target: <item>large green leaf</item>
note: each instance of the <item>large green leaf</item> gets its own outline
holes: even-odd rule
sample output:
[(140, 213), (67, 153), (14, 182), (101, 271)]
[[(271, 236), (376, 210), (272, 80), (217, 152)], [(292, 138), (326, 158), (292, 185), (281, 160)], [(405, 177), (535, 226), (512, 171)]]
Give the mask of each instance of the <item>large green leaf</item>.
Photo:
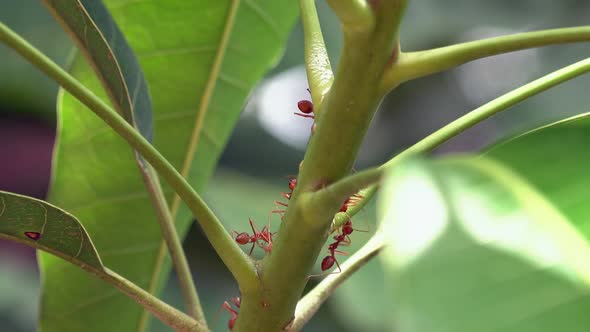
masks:
[(151, 141), (153, 134), (152, 107), (149, 93), (145, 79), (137, 59), (119, 28), (102, 2), (93, 0), (43, 0), (50, 10), (74, 38), (79, 48), (92, 65), (111, 99), (112, 103), (128, 122), (136, 126), (142, 135)]
[(7, 192), (0, 191), (0, 238), (12, 240), (50, 253), (87, 270), (98, 271), (104, 271), (104, 267), (94, 247), (90, 238), (81, 223), (72, 215), (52, 205), (37, 199)]
[(587, 113), (540, 128), (493, 146), (486, 154), (501, 161), (518, 172), (532, 184), (578, 227), (584, 229), (585, 233), (590, 234), (590, 205), (588, 201), (590, 194), (590, 173), (587, 168), (590, 163), (590, 117)]
[[(137, 1), (104, 1), (139, 58), (150, 88), (154, 110), (154, 141), (156, 146), (189, 180), (199, 192), (203, 189), (234, 126), (247, 94), (262, 76), (279, 58), (283, 44), (296, 16), (296, 2), (285, 0), (209, 1), (151, 0)], [(157, 293), (168, 274), (169, 266), (153, 210), (129, 148), (99, 120), (65, 92), (60, 98), (60, 129), (55, 156), (54, 180), (50, 195), (52, 201), (77, 215), (91, 235), (105, 263), (111, 268), (150, 292)], [(43, 331), (132, 331), (145, 329), (148, 316), (140, 307), (110, 288), (48, 256), (43, 256), (41, 260), (44, 287), (42, 317)], [(73, 60), (71, 71), (78, 79), (105, 98), (99, 83), (84, 60), (78, 56)], [(191, 216), (165, 186), (164, 190), (171, 205), (180, 234), (185, 234)], [(51, 306), (45, 305), (45, 299), (58, 296), (61, 301)]]
[(392, 171), (385, 185), (380, 207), (384, 225), (384, 233), (390, 245), (382, 259), (389, 273), (390, 291), (394, 319), (392, 326), (403, 332), (428, 331), (446, 332), (479, 331), (525, 332), (530, 331), (587, 331), (590, 326), (590, 270), (590, 247), (584, 235), (517, 174), (494, 162), (482, 158), (472, 159), (463, 158), (429, 163), (408, 164)]

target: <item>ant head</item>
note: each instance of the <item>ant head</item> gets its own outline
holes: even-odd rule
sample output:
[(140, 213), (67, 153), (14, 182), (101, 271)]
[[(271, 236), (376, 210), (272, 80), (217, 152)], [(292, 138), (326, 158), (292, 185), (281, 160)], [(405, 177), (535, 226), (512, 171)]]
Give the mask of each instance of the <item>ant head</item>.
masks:
[(298, 179), (294, 178), (289, 181), (289, 188), (292, 192), (294, 190), (297, 184), (297, 180)]
[(323, 271), (325, 271), (333, 267), (334, 264), (336, 260), (333, 256), (327, 256), (322, 260), (321, 265), (322, 272)]
[(269, 242), (267, 245), (262, 246), (262, 248), (266, 253), (270, 253), (272, 250), (272, 243)]
[(297, 104), (297, 106), (300, 111), (305, 114), (309, 114), (313, 112), (313, 104), (311, 101), (307, 100), (300, 100)]
[(241, 304), (241, 298), (239, 297), (231, 297), (230, 300), (236, 307), (240, 308)]
[(345, 235), (350, 235), (353, 231), (352, 221), (349, 218), (342, 226), (342, 233)]
[(243, 245), (248, 244), (250, 241), (250, 235), (247, 233), (240, 233), (236, 236), (235, 240), (238, 244)]

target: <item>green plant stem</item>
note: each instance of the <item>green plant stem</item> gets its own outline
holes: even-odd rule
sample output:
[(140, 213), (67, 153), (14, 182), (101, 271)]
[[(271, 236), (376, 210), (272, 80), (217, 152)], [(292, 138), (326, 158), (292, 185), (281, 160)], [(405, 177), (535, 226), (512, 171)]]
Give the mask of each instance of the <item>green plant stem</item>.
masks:
[(372, 29), (375, 25), (375, 16), (368, 3), (367, 0), (328, 0), (329, 4), (342, 23), (342, 27), (345, 32), (356, 31), (366, 32)]
[[(394, 157), (379, 168), (389, 167), (398, 163), (401, 159), (411, 155), (429, 152), (469, 128), (500, 112), (505, 110), (518, 103), (542, 92), (564, 82), (570, 80), (590, 71), (590, 57), (553, 72), (505, 94), (485, 104), (463, 116), (453, 121), (415, 144)], [(359, 212), (364, 206), (374, 195), (377, 189), (377, 184), (362, 190), (364, 198), (346, 212), (352, 216)]]
[[(350, 177), (337, 182), (314, 194), (333, 196), (335, 192), (348, 192), (357, 185), (359, 189), (364, 179), (371, 178), (372, 174), (383, 172), (385, 168), (394, 166), (406, 158), (415, 155), (430, 152), (458, 134), (495, 114), (499, 113), (520, 102), (557, 85), (572, 79), (590, 71), (590, 57), (542, 77), (491, 101), (443, 127), (402, 152), (378, 168), (358, 173), (358, 178)], [(345, 262), (341, 264), (342, 272), (338, 274), (328, 276), (317, 286), (304, 297), (297, 306), (297, 314), (293, 326), (299, 329), (303, 326), (335, 289), (353, 273), (365, 264), (384, 247), (379, 230), (367, 243)], [(374, 195), (379, 186), (373, 185), (361, 190), (363, 199), (348, 209), (347, 214), (351, 217), (357, 214)], [(359, 176), (363, 173), (368, 175)]]
[(244, 253), (226, 231), (220, 221), (179, 172), (138, 132), (115, 111), (69, 74), (2, 23), (0, 23), (0, 40), (16, 51), (36, 67), (53, 79), (84, 104), (98, 116), (148, 161), (169, 184), (187, 205), (198, 222), (215, 250), (238, 282), (242, 288), (258, 288), (258, 281), (254, 264)]
[(314, 105), (314, 113), (318, 115), (321, 105), (333, 82), (333, 74), (323, 37), (314, 0), (300, 0), (299, 2), (302, 22), (304, 35), (304, 50), (305, 64), (310, 91)]
[(114, 286), (129, 297), (133, 299), (159, 319), (171, 327), (176, 331), (189, 332), (209, 331), (206, 326), (160, 300), (123, 277), (112, 271), (105, 268), (104, 272), (95, 273), (103, 280)]
[(157, 174), (148, 164), (146, 172), (149, 178), (145, 181), (151, 183), (147, 187), (160, 224), (162, 234), (168, 247), (172, 262), (175, 268), (188, 314), (206, 326), (206, 321), (187, 259), (173, 221), (168, 204), (166, 200)]
[(590, 41), (590, 26), (575, 27), (543, 30), (490, 38), (447, 46), (429, 50), (405, 53), (401, 51), (398, 61), (393, 63), (386, 71), (381, 84), (381, 90), (386, 92), (406, 81), (437, 73), (465, 63), (471, 61), (494, 55), (543, 46), (577, 42)]
[[(382, 168), (370, 168), (372, 169), (365, 170), (344, 178), (326, 187), (314, 192), (303, 193), (301, 198), (302, 202), (302, 205), (312, 208), (320, 208), (324, 206), (341, 204), (350, 196), (359, 192), (360, 189), (373, 184), (379, 181), (383, 173)], [(308, 209), (307, 213), (319, 213), (319, 211), (315, 211)], [(346, 221), (347, 217), (342, 220)]]
[(295, 315), (295, 319), (292, 326), (292, 331), (298, 331), (311, 319), (321, 306), (333, 293), (342, 283), (379, 253), (384, 247), (384, 243), (381, 235), (378, 231), (369, 241), (342, 264), (341, 265), (341, 272), (336, 274), (330, 274), (325, 278), (315, 287), (302, 298), (297, 305)]
[[(273, 245), (272, 253), (264, 258), (260, 267), (261, 283), (261, 292), (247, 294), (243, 292), (240, 314), (233, 331), (278, 331), (289, 328), (297, 302), (301, 296), (311, 270), (328, 235), (328, 231), (333, 215), (340, 207), (342, 202), (326, 206), (322, 209), (308, 206), (303, 194), (315, 191), (349, 174), (369, 124), (382, 97), (378, 88), (382, 73), (397, 45), (397, 32), (406, 0), (383, 0), (376, 3), (372, 9), (376, 19), (375, 28), (365, 33), (344, 28), (344, 46), (333, 84), (322, 105), (322, 111), (316, 119), (316, 129), (310, 141), (295, 189)], [(310, 213), (317, 210), (321, 213)]]

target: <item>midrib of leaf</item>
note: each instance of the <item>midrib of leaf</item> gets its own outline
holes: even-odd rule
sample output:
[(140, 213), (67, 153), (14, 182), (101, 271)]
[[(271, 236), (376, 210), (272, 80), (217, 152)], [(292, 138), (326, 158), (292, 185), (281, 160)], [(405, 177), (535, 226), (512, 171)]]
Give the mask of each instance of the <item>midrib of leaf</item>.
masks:
[[(207, 109), (209, 108), (210, 103), (219, 75), (228, 46), (229, 40), (234, 28), (236, 16), (241, 2), (241, 0), (232, 0), (228, 10), (226, 22), (223, 31), (203, 94), (197, 111), (197, 115), (193, 129), (190, 142), (186, 152), (186, 157), (182, 166), (181, 173), (186, 179), (192, 165), (196, 148), (199, 142), (202, 131)], [(149, 287), (146, 291), (154, 293), (158, 285), (159, 278), (166, 254), (167, 250), (166, 243), (162, 241), (159, 249), (155, 268), (154, 268)], [(180, 197), (175, 194), (171, 206), (171, 215), (175, 221), (180, 205)], [(150, 314), (144, 310), (138, 326), (138, 331), (144, 331)]]

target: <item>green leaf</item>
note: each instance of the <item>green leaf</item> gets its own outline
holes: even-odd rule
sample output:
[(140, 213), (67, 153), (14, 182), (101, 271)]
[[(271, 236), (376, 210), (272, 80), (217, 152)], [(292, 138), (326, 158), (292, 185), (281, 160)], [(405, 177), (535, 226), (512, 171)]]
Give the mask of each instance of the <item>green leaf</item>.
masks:
[(48, 252), (84, 269), (95, 271), (104, 271), (104, 267), (86, 231), (80, 222), (72, 215), (48, 203), (37, 199), (8, 192), (0, 191), (0, 238), (11, 240)]
[(383, 223), (383, 230), (389, 244), (382, 261), (389, 273), (389, 294), (394, 312), (392, 324), (399, 331), (409, 332), (422, 331), (453, 332), (482, 331), (524, 332), (529, 331), (587, 331), (590, 324), (590, 317), (586, 314), (590, 308), (590, 263), (586, 258), (590, 253), (590, 247), (585, 237), (562, 215), (517, 174), (495, 162), (481, 158), (460, 158), (436, 162), (411, 162), (391, 171), (384, 187), (384, 194), (379, 202)]
[(126, 120), (137, 128), (144, 137), (151, 141), (153, 134), (152, 107), (150, 97), (145, 78), (138, 61), (122, 33), (110, 14), (101, 1), (91, 0), (43, 0), (52, 13), (76, 41), (79, 48), (91, 64), (106, 90), (113, 104)]
[[(150, 89), (154, 111), (154, 144), (189, 180), (198, 191), (202, 191), (238, 118), (245, 99), (257, 81), (278, 61), (285, 41), (297, 14), (297, 3), (289, 0), (201, 1), (162, 0), (128, 1), (110, 0), (105, 3), (139, 59)], [(160, 291), (169, 271), (169, 264), (153, 209), (134, 161), (131, 149), (104, 124), (68, 94), (62, 92), (59, 101), (60, 130), (55, 155), (54, 177), (50, 197), (52, 201), (76, 214), (89, 232), (105, 264), (136, 284), (154, 294)], [(42, 299), (41, 326), (44, 331), (142, 331), (146, 329), (148, 315), (143, 309), (111, 288), (48, 256), (41, 255), (44, 290)], [(72, 62), (71, 72), (87, 86), (106, 99), (98, 81), (82, 57), (78, 56)], [(163, 185), (181, 236), (185, 234), (191, 219), (189, 212), (172, 193), (170, 187)], [(52, 297), (60, 299), (50, 303), (45, 300)]]
[(587, 146), (590, 141), (590, 114), (583, 114), (546, 126), (531, 131), (491, 147), (485, 154), (502, 162), (521, 174), (529, 182), (533, 185), (565, 215), (572, 222), (590, 236), (590, 206), (587, 202), (587, 198), (590, 193), (590, 174), (587, 167), (590, 163), (590, 151)]

